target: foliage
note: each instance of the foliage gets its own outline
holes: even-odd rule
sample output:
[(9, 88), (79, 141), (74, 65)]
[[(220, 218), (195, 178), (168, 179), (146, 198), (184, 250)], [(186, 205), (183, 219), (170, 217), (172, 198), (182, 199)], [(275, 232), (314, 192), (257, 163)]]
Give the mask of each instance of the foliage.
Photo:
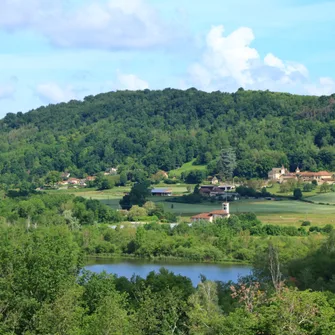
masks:
[(293, 195), (294, 199), (299, 200), (302, 198), (302, 192), (300, 188), (295, 188), (297, 189), (294, 189)]
[(234, 172), (235, 169), (237, 165), (236, 162), (236, 156), (235, 152), (232, 147), (227, 147), (222, 149), (219, 157), (217, 163), (217, 170), (221, 177), (221, 179), (227, 180), (231, 180), (233, 176)]
[(191, 169), (198, 168), (192, 162), (207, 164), (209, 173), (213, 175), (223, 171), (221, 149), (231, 147), (236, 153), (236, 169), (232, 163), (227, 177), (230, 177), (233, 167), (235, 175), (246, 178), (267, 177), (268, 171), (283, 164), (293, 170), (298, 166), (303, 170), (317, 170), (326, 169), (331, 171), (335, 169), (334, 134), (334, 125), (331, 121), (335, 115), (332, 97), (311, 97), (269, 92), (240, 90), (231, 94), (218, 92), (206, 93), (193, 88), (185, 91), (170, 89), (159, 91), (121, 91), (89, 96), (82, 101), (75, 101), (42, 107), (27, 113), (9, 114), (0, 122), (0, 183), (10, 187), (19, 187), (24, 180), (37, 185), (42, 184), (49, 171), (68, 171), (78, 178), (104, 171), (112, 166), (118, 166), (118, 171), (122, 176), (122, 186), (128, 180), (140, 182), (146, 177), (155, 173), (159, 170), (170, 171), (182, 166), (188, 162)]
[(147, 181), (139, 183), (135, 183), (130, 192), (129, 195), (125, 195), (120, 201), (120, 204), (123, 209), (129, 209), (134, 205), (136, 205), (143, 206), (146, 202), (150, 194), (149, 185), (150, 187), (150, 182)]

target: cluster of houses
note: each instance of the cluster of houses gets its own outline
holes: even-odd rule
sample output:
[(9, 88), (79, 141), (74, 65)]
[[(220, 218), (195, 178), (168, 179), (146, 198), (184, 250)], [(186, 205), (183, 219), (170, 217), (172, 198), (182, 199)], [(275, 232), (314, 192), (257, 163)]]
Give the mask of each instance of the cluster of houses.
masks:
[(94, 176), (89, 176), (85, 178), (80, 179), (76, 178), (70, 178), (70, 174), (69, 173), (67, 174), (62, 174), (62, 178), (63, 180), (59, 182), (58, 183), (59, 186), (70, 186), (68, 185), (77, 186), (86, 187), (88, 182), (91, 182), (95, 180), (97, 178)]
[(281, 183), (291, 180), (301, 180), (305, 182), (310, 182), (314, 180), (319, 184), (328, 183), (332, 184), (335, 183), (335, 180), (333, 176), (333, 173), (326, 171), (313, 172), (307, 171), (301, 172), (298, 166), (295, 172), (291, 172), (283, 166), (280, 168), (274, 168), (268, 172), (268, 178), (269, 180)]
[[(85, 178), (73, 178), (69, 172), (63, 172), (61, 175), (61, 181), (57, 183), (59, 187), (60, 186), (68, 186), (85, 187), (87, 186), (88, 182), (93, 182), (96, 178), (96, 176), (88, 176)], [(112, 175), (116, 175), (117, 173), (117, 168), (108, 168), (104, 173), (105, 176)]]
[(199, 191), (201, 195), (211, 197), (218, 197), (236, 200), (238, 199), (239, 195), (238, 193), (232, 192), (236, 189), (235, 185), (203, 185), (202, 187), (201, 185)]

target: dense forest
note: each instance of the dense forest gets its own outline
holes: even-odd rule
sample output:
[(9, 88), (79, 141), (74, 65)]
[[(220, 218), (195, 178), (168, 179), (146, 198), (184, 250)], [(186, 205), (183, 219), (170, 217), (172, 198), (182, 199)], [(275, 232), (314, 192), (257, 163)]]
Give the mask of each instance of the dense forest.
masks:
[(222, 148), (229, 146), (236, 151), (237, 165), (233, 174), (246, 178), (265, 177), (271, 168), (284, 164), (292, 170), (298, 166), (303, 170), (335, 170), (335, 103), (334, 96), (312, 97), (262, 91), (245, 91), (241, 89), (232, 94), (218, 92), (206, 93), (193, 88), (185, 91), (170, 89), (159, 91), (121, 91), (85, 97), (84, 101), (75, 101), (42, 107), (27, 113), (7, 114), (0, 122), (0, 182), (7, 185), (17, 185), (24, 180), (36, 183), (50, 171), (68, 171), (77, 177), (94, 174), (109, 168), (118, 166), (120, 170), (145, 175), (153, 174), (159, 169), (169, 171), (193, 159), (198, 164), (207, 164), (209, 173), (215, 173), (217, 166), (216, 162)]

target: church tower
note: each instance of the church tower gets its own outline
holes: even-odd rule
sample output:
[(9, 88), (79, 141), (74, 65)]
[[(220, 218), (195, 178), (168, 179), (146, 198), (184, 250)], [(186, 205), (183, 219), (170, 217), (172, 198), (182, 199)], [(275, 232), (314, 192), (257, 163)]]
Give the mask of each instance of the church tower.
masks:
[(224, 202), (223, 204), (222, 202), (222, 206), (223, 212), (224, 210), (227, 214), (231, 214), (229, 212), (229, 202)]

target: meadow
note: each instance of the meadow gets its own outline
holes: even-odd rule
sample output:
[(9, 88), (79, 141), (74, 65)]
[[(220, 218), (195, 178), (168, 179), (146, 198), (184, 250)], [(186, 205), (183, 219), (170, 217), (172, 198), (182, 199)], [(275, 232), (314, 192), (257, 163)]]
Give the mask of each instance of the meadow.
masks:
[[(312, 193), (315, 194), (305, 198), (315, 203), (310, 203), (301, 201), (287, 200), (277, 201), (252, 199), (235, 201), (230, 204), (230, 209), (231, 213), (254, 212), (264, 224), (275, 224), (300, 226), (303, 221), (310, 221), (312, 225), (318, 225), (323, 226), (327, 224), (334, 224), (335, 216), (335, 207), (330, 204), (335, 204), (335, 193), (328, 193), (324, 194), (318, 193)], [(188, 222), (191, 216), (201, 213), (221, 209), (220, 202), (213, 203), (209, 202), (198, 204), (187, 204), (164, 201), (169, 198), (161, 197), (150, 197), (150, 201), (163, 204), (166, 210), (173, 212)], [(120, 209), (119, 201), (126, 193), (130, 191), (130, 187), (116, 187), (110, 190), (100, 191), (93, 189), (76, 189), (49, 191), (59, 193), (70, 193), (75, 195), (99, 200), (115, 209)], [(178, 185), (158, 185), (155, 187), (164, 187), (172, 189), (173, 194), (179, 195), (187, 193), (187, 184), (180, 184)], [(329, 205), (317, 204), (320, 203), (329, 203)]]
[(193, 160), (184, 164), (180, 167), (178, 169), (172, 170), (169, 172), (169, 176), (173, 176), (180, 177), (183, 172), (187, 172), (197, 170), (202, 170), (202, 171), (206, 170), (206, 165), (193, 165), (195, 161), (195, 159), (193, 159)]

